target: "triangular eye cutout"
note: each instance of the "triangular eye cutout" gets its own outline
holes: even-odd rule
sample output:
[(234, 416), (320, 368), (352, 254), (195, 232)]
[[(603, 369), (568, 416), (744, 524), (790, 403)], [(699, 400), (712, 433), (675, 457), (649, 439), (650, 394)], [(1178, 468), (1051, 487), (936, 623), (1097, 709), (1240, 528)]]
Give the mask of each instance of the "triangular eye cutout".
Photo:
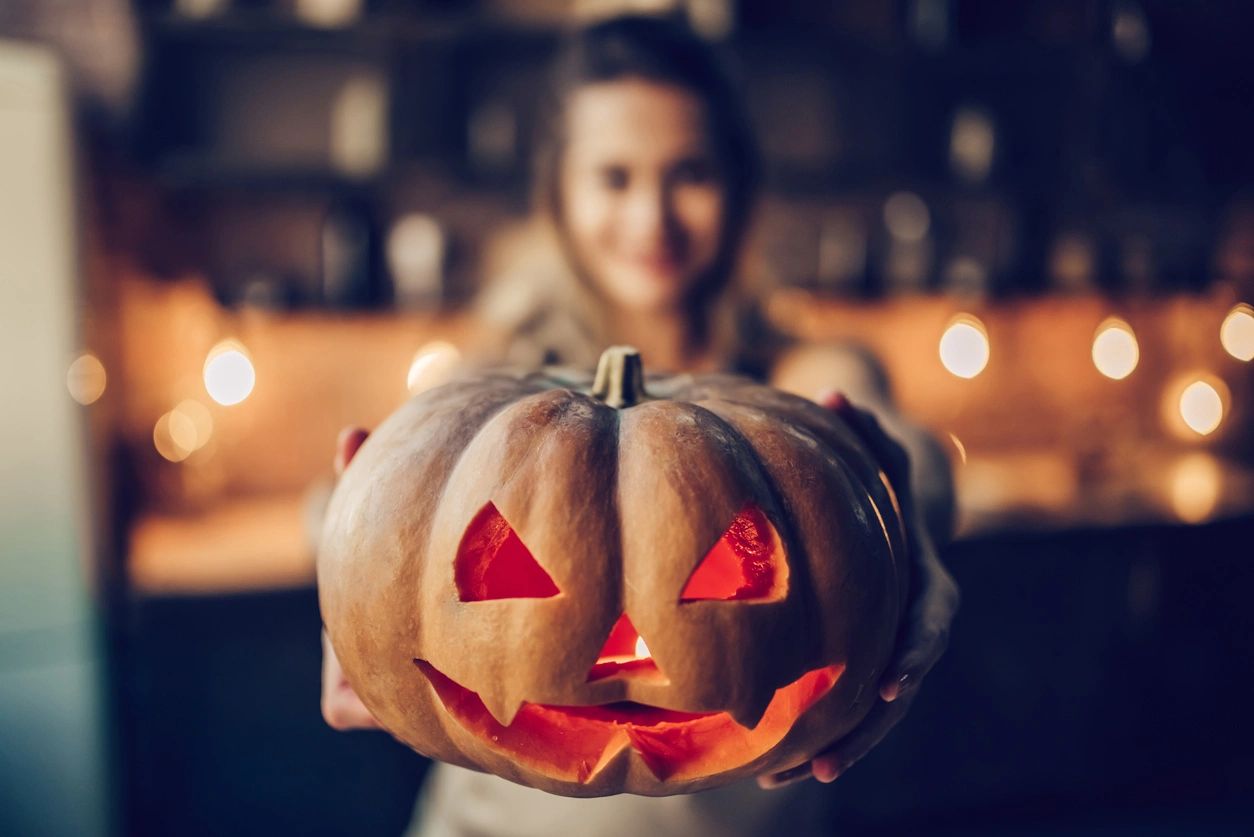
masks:
[(776, 601), (784, 599), (787, 589), (788, 567), (778, 535), (762, 510), (754, 504), (747, 504), (737, 515), (724, 533), (695, 569), (685, 585), (680, 597), (681, 602), (710, 600)]
[(490, 501), (481, 510), (467, 527), (455, 559), (455, 582), (461, 601), (477, 601), (514, 598), (548, 598), (560, 593), (551, 577), (538, 563), (510, 525)]

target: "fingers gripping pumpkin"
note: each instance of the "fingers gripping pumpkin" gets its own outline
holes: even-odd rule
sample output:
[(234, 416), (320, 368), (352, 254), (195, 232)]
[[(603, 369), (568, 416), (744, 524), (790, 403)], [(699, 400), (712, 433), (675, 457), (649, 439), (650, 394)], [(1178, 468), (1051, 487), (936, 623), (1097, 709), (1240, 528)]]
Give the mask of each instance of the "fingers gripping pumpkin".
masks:
[(638, 355), (627, 349), (610, 349), (592, 381), (560, 372), (519, 377), (498, 374), (449, 385), (412, 399), (372, 433), (346, 471), (330, 504), (318, 566), (320, 600), (327, 631), (350, 682), (385, 728), (421, 753), (557, 793), (586, 797), (623, 792), (657, 795), (694, 791), (797, 764), (858, 722), (875, 700), (875, 684), (892, 648), (907, 585), (904, 536), (896, 500), (875, 463), (838, 416), (812, 403), (730, 375), (652, 377), (645, 392)]

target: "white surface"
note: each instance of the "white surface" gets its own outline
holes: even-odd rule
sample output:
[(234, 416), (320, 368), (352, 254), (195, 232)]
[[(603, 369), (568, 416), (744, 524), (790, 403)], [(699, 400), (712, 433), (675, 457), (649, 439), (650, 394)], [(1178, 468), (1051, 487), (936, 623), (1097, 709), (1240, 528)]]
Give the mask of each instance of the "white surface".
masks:
[(95, 625), (84, 576), (90, 551), (83, 426), (79, 409), (66, 388), (66, 372), (76, 353), (77, 243), (70, 128), (64, 76), (49, 51), (0, 40), (0, 512), (0, 834), (98, 836), (107, 832)]

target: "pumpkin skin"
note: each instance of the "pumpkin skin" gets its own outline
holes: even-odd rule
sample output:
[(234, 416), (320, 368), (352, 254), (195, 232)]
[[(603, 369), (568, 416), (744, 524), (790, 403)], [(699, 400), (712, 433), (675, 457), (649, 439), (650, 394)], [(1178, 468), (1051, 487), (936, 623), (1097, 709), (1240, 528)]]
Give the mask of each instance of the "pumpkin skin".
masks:
[[(571, 796), (689, 793), (797, 765), (856, 725), (876, 701), (876, 684), (893, 647), (908, 585), (904, 529), (896, 499), (876, 463), (841, 417), (808, 401), (731, 375), (653, 377), (641, 391), (638, 355), (608, 349), (596, 381), (565, 370), (520, 376), (497, 373), (448, 385), (412, 398), (371, 434), (346, 470), (329, 504), (318, 562), (319, 597), (326, 629), (350, 684), (386, 730), (422, 754), (556, 793)], [(768, 562), (766, 583), (744, 585), (748, 599), (680, 597), (720, 542)], [(462, 557), (511, 533), (539, 567), (526, 596), (474, 598), (497, 581)], [(626, 619), (647, 645), (650, 658), (618, 666), (604, 656)]]

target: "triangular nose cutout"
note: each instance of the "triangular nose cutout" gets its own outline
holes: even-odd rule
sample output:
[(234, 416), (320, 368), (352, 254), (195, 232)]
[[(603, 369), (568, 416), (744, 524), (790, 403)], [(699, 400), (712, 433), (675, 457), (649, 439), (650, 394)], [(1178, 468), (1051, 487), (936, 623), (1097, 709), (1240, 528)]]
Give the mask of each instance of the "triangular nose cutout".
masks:
[(594, 665), (589, 672), (587, 681), (591, 682), (612, 677), (643, 677), (666, 682), (665, 678), (656, 665), (647, 646), (625, 612), (619, 616), (612, 627)]

